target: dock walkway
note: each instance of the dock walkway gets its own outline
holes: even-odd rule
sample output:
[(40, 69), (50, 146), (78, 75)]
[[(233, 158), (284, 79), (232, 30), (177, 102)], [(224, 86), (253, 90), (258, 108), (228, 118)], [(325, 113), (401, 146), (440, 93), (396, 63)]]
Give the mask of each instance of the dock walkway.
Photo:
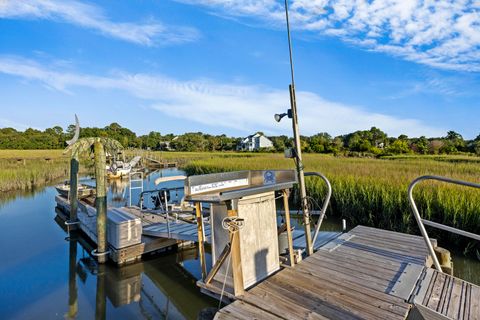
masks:
[[(153, 237), (175, 239), (183, 241), (191, 241), (198, 242), (198, 237), (197, 224), (181, 222), (177, 223), (173, 222), (168, 223), (164, 222), (148, 225), (143, 228), (143, 234), (149, 236)], [(207, 243), (211, 243), (211, 231), (210, 224), (204, 224), (205, 239)]]
[(461, 280), (437, 272), (427, 267), (431, 262), (423, 238), (415, 236), (362, 226), (358, 226), (349, 232), (326, 243), (315, 253), (292, 268), (283, 269), (252, 288), (234, 302), (220, 310), (214, 319), (406, 319), (413, 307), (422, 315), (429, 314), (429, 319), (480, 319), (478, 307), (480, 299), (480, 288)]

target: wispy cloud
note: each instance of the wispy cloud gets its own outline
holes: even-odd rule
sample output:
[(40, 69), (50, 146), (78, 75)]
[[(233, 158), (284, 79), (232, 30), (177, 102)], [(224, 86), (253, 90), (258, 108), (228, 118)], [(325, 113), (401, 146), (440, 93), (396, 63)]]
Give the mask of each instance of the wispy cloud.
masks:
[(115, 22), (108, 18), (99, 7), (77, 1), (71, 0), (0, 0), (0, 18), (17, 19), (43, 19), (68, 23), (99, 32), (103, 35), (142, 45), (148, 46), (174, 44), (194, 41), (199, 38), (199, 33), (196, 29), (188, 27), (172, 26), (167, 26), (159, 22), (138, 23), (126, 22)]
[(14, 128), (18, 130), (25, 130), (31, 126), (26, 125), (28, 124), (21, 123), (4, 118), (0, 118), (0, 129), (1, 127), (6, 128)]
[[(462, 0), (377, 0), (373, 1), (357, 0), (290, 0), (291, 16), (295, 28), (327, 36), (337, 37), (348, 43), (367, 49), (386, 53), (412, 61), (438, 68), (476, 72), (480, 71), (480, 1)], [(177, 1), (194, 5), (202, 5), (228, 17), (240, 17), (249, 20), (253, 17), (267, 24), (278, 27), (284, 25), (283, 1), (267, 0), (177, 0)]]
[[(141, 100), (142, 106), (146, 102), (153, 108), (171, 116), (212, 126), (212, 125), (235, 129), (246, 132), (261, 130), (272, 134), (287, 133), (291, 131), (287, 120), (278, 125), (273, 119), (273, 114), (284, 110), (289, 101), (288, 92), (258, 85), (240, 85), (222, 84), (206, 79), (187, 81), (179, 81), (163, 75), (135, 74), (118, 72), (112, 75), (102, 76), (83, 74), (48, 68), (34, 61), (13, 57), (0, 56), (0, 73), (11, 75), (29, 81), (37, 81), (49, 87), (63, 92), (72, 91), (77, 87), (83, 87), (99, 90), (121, 90)], [(355, 106), (351, 106), (326, 100), (314, 93), (302, 91), (298, 93), (299, 113), (303, 135), (326, 131), (336, 135), (377, 126), (393, 135), (404, 133), (410, 136), (438, 136), (443, 134), (445, 130), (428, 126), (416, 119), (404, 119), (377, 113), (372, 113)]]

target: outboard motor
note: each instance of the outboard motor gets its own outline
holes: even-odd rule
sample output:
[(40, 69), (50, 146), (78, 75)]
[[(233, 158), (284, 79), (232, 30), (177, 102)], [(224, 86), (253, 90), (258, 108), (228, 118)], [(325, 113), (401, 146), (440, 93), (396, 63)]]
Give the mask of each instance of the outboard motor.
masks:
[(151, 197), (153, 201), (155, 208), (156, 209), (163, 208), (166, 202), (168, 203), (170, 200), (170, 190), (166, 189), (160, 189), (156, 195), (154, 195)]

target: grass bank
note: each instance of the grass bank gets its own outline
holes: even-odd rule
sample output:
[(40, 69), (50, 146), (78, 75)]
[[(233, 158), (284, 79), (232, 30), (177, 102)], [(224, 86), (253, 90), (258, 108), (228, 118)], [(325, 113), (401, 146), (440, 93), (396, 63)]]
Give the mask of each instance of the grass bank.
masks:
[(16, 190), (31, 190), (36, 187), (50, 183), (59, 179), (68, 177), (69, 173), (69, 157), (63, 155), (62, 150), (0, 150), (0, 192), (4, 192)]
[[(305, 171), (318, 171), (324, 173), (332, 183), (333, 193), (329, 214), (345, 218), (353, 225), (361, 224), (409, 233), (418, 233), (417, 227), (410, 210), (407, 198), (407, 189), (410, 182), (420, 175), (434, 174), (474, 182), (479, 182), (480, 173), (479, 158), (473, 157), (424, 157), (404, 157), (384, 159), (340, 158), (326, 155), (306, 154), (304, 158)], [(459, 187), (433, 182), (424, 182), (416, 188), (415, 195), (418, 206), (425, 218), (479, 234), (480, 230), (480, 190)], [(210, 155), (204, 158), (191, 161), (184, 168), (188, 174), (197, 174), (248, 169), (277, 169), (294, 168), (293, 162), (278, 154), (251, 154), (249, 158), (236, 154)], [(308, 194), (320, 203), (326, 193), (326, 189), (322, 181), (316, 178), (307, 178)], [(467, 246), (468, 242), (455, 236), (443, 234), (430, 230), (431, 235), (450, 242)]]

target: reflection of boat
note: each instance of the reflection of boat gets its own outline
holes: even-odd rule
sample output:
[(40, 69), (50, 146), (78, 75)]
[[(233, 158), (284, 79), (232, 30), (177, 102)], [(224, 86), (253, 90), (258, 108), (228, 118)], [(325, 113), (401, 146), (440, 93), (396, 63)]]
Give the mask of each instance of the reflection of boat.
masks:
[[(84, 184), (79, 184), (78, 187), (78, 198), (82, 198), (90, 196), (95, 194), (95, 188), (91, 186)], [(68, 198), (70, 190), (70, 185), (68, 181), (63, 184), (56, 185), (55, 188), (59, 194), (63, 196)]]

